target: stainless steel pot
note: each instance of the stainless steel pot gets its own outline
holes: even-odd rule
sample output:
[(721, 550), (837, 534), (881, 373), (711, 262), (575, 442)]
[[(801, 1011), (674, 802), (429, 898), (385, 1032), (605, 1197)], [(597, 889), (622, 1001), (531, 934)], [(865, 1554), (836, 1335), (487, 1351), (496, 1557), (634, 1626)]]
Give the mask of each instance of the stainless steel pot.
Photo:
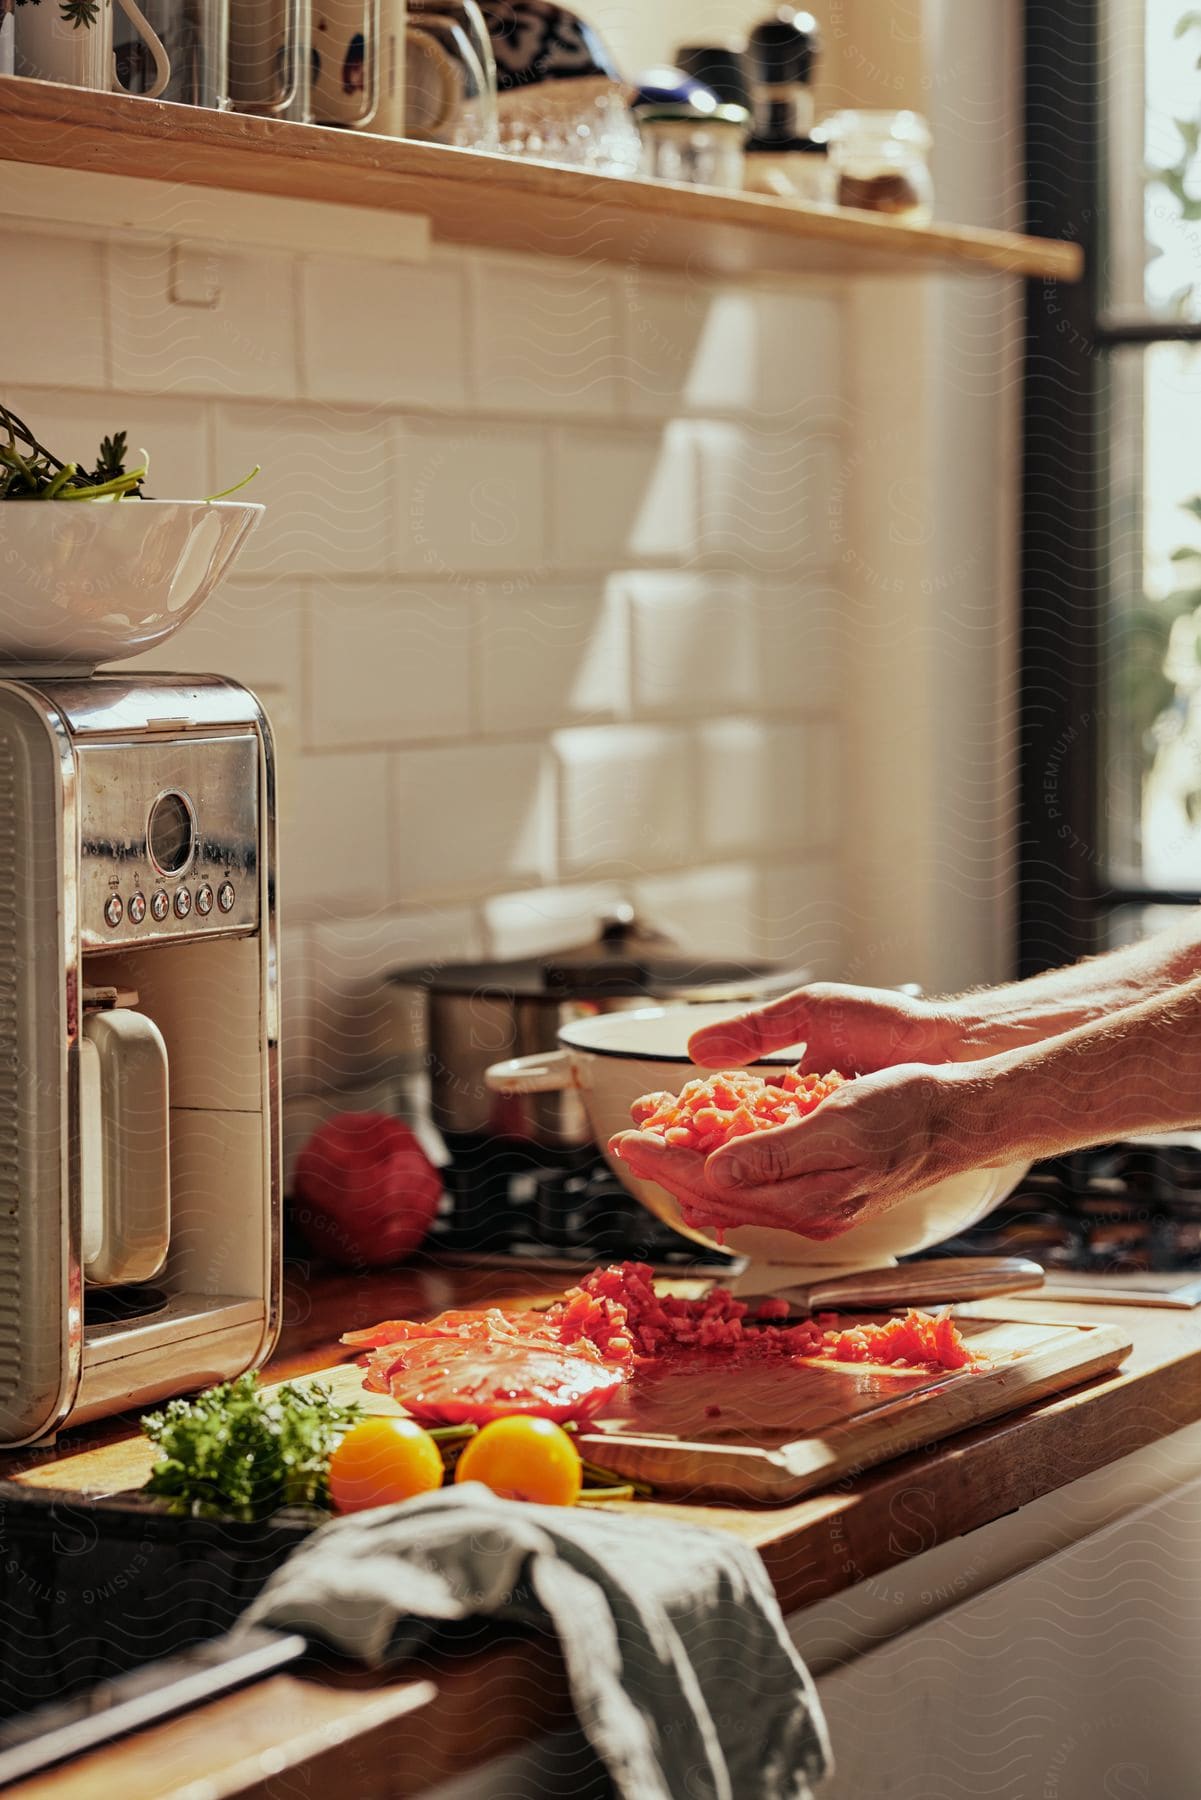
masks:
[(593, 1138), (577, 1091), (500, 1095), (489, 1089), (484, 1076), (490, 1066), (506, 1059), (556, 1050), (560, 1027), (597, 1014), (645, 1006), (719, 1000), (759, 1001), (806, 981), (807, 972), (764, 961), (721, 961), (688, 955), (667, 937), (642, 925), (628, 906), (601, 919), (599, 937), (591, 943), (553, 956), (508, 962), (468, 963), (399, 971), (389, 979), (417, 1002), (432, 1121), (451, 1145), (466, 1138), (520, 1141), (560, 1153), (586, 1147)]

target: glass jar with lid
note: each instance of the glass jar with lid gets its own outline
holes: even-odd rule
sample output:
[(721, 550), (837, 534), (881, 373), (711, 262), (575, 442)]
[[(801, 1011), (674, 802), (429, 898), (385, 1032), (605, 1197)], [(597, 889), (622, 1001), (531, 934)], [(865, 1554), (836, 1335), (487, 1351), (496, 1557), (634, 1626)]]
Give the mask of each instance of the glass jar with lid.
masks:
[(693, 100), (638, 106), (635, 114), (642, 141), (642, 173), (660, 180), (738, 190), (743, 186), (743, 148), (749, 124), (749, 114), (745, 108), (719, 104), (699, 105)]
[(825, 120), (818, 134), (828, 141), (837, 205), (887, 214), (915, 224), (929, 222), (933, 211), (933, 186), (928, 159), (932, 139), (926, 119), (911, 111), (845, 110)]

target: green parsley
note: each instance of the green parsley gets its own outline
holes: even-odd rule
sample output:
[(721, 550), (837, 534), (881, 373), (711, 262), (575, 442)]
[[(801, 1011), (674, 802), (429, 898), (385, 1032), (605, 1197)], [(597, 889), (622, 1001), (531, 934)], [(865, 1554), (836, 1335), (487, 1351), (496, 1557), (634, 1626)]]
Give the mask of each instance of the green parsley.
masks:
[(356, 1403), (339, 1404), (321, 1383), (286, 1384), (269, 1393), (261, 1388), (256, 1374), (249, 1373), (189, 1400), (180, 1399), (141, 1420), (142, 1431), (162, 1452), (144, 1491), (168, 1501), (175, 1513), (253, 1521), (264, 1519), (282, 1507), (301, 1505), (329, 1510), (328, 1467), (331, 1452), (362, 1411)]

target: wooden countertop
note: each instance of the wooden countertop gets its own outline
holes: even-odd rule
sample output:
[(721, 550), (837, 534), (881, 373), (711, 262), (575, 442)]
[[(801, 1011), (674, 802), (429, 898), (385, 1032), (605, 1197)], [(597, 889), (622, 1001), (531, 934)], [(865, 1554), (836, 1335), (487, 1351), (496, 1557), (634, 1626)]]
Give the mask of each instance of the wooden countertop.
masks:
[[(761, 1550), (785, 1612), (798, 1610), (990, 1521), (1201, 1418), (1201, 1312), (1122, 1307), (1119, 1322), (1133, 1333), (1134, 1349), (1122, 1370), (780, 1508), (637, 1502), (669, 1523), (690, 1522), (732, 1531)], [(387, 1680), (323, 1668), (242, 1693), (10, 1791), (24, 1800), (74, 1800), (120, 1791), (130, 1797), (175, 1794), (204, 1772), (206, 1794), (282, 1796), (307, 1792), (330, 1745), (354, 1740), (356, 1765), (372, 1792), (410, 1794), (570, 1717), (561, 1671), (546, 1646), (518, 1640), (456, 1658), (452, 1668), (432, 1669), (438, 1696), (414, 1713), (399, 1705), (403, 1684), (427, 1670), (390, 1671)], [(276, 1379), (320, 1369), (338, 1360), (340, 1332), (390, 1316), (421, 1316), (449, 1306), (526, 1299), (562, 1289), (565, 1277), (430, 1262), (365, 1278), (294, 1271), (287, 1285), (284, 1332), (270, 1371)], [(140, 1484), (153, 1454), (127, 1418), (67, 1433), (55, 1446), (0, 1456), (0, 1478), (82, 1493), (109, 1493)], [(978, 1315), (1092, 1323), (1115, 1317), (1113, 1308), (1007, 1299), (976, 1304)], [(922, 1524), (921, 1533), (896, 1533), (897, 1505)], [(312, 1726), (298, 1740), (290, 1710)]]

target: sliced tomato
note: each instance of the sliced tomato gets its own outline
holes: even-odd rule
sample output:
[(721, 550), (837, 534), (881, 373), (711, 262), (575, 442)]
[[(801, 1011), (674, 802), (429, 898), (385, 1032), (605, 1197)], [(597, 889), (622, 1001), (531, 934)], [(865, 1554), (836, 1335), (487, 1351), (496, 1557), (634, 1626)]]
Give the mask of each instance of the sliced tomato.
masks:
[(385, 1372), (373, 1358), (369, 1384), (375, 1388), (382, 1378), (388, 1391), (419, 1423), (478, 1423), (517, 1414), (546, 1418), (560, 1423), (592, 1417), (615, 1395), (624, 1377), (621, 1369), (596, 1357), (561, 1346), (556, 1348), (465, 1337), (411, 1341)]

